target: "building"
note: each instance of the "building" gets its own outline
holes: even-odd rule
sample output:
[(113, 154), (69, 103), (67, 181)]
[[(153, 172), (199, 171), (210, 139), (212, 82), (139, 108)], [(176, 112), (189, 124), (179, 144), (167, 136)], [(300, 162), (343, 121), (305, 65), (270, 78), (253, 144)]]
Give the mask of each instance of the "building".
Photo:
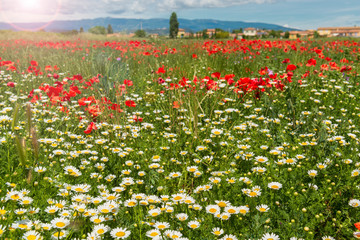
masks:
[(264, 30), (262, 31), (258, 31), (257, 30), (256, 35), (258, 38), (267, 37), (269, 35), (269, 31)]
[(317, 30), (320, 36), (327, 37), (360, 37), (360, 27), (322, 27)]
[(186, 34), (186, 33), (185, 29), (179, 28), (177, 36), (177, 38), (184, 38)]
[(243, 33), (230, 33), (229, 37), (230, 35), (230, 38), (235, 39), (243, 39)]
[(213, 37), (216, 33), (216, 30), (214, 29), (207, 29), (206, 33), (209, 38)]
[(290, 31), (289, 34), (289, 39), (306, 38), (313, 38), (314, 36), (314, 32), (316, 31), (312, 30), (307, 30), (303, 31)]
[(243, 32), (245, 36), (249, 37), (253, 37), (257, 36), (257, 30), (255, 28), (249, 27), (251, 28), (245, 28)]
[(151, 38), (157, 39), (159, 36), (159, 34), (155, 33), (151, 34), (148, 36)]

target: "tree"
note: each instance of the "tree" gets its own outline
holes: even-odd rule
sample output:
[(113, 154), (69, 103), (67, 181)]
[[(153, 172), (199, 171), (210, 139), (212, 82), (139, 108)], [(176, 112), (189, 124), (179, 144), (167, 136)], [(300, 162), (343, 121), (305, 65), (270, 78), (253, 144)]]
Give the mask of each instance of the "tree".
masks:
[(101, 34), (105, 35), (107, 32), (106, 28), (102, 26), (97, 26), (93, 27), (88, 30), (90, 33), (97, 34)]
[(232, 30), (232, 33), (243, 33), (243, 29), (241, 27), (240, 29), (236, 29)]
[(229, 32), (223, 30), (223, 29), (218, 28), (214, 29), (216, 30), (215, 37), (217, 39), (222, 39), (229, 38)]
[(314, 38), (319, 38), (320, 36), (320, 34), (316, 31), (314, 31)]
[(174, 11), (171, 15), (169, 25), (170, 23), (169, 33), (169, 37), (172, 38), (176, 38), (178, 33), (179, 27), (179, 23), (177, 19), (177, 16), (175, 12)]
[(288, 39), (290, 36), (290, 35), (289, 31), (286, 31), (284, 35), (284, 38)]
[(277, 31), (273, 30), (271, 30), (269, 34), (270, 37), (275, 38), (280, 38), (280, 36), (282, 32), (281, 30)]
[(203, 39), (205, 39), (209, 38), (209, 35), (207, 33), (207, 29), (203, 29), (202, 31), (202, 35)]
[(80, 27), (80, 31), (78, 32), (83, 33), (84, 31), (83, 27)]
[(110, 23), (107, 28), (107, 33), (109, 34), (113, 34), (113, 29)]
[(139, 30), (141, 29), (137, 30), (134, 32), (135, 36), (136, 37), (140, 37), (141, 38), (146, 37), (146, 33), (145, 30)]
[(66, 36), (77, 35), (78, 33), (78, 31), (74, 29), (72, 30), (61, 32), (61, 33)]

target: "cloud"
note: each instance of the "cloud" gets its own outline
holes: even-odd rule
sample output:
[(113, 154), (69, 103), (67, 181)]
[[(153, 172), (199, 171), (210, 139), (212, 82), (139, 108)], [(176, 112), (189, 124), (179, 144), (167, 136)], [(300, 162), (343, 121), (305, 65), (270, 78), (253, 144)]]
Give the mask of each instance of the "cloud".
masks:
[(134, 1), (125, 0), (62, 0), (62, 6), (61, 13), (66, 14), (80, 13), (89, 12), (87, 13), (95, 12), (93, 13), (101, 12), (113, 14), (132, 13), (143, 13), (149, 11), (157, 12), (160, 11), (168, 12), (178, 10), (193, 8), (219, 8), (247, 4), (256, 4), (273, 3), (280, 0), (132, 0)]
[(107, 16), (114, 17), (138, 17), (142, 18), (162, 16), (173, 11), (177, 11), (193, 9), (206, 9), (223, 8), (248, 4), (261, 4), (278, 2), (283, 0), (0, 0), (0, 10), (2, 15), (7, 15), (7, 17), (13, 21), (22, 21), (29, 22), (35, 20), (39, 20), (53, 17), (57, 11), (56, 19), (74, 19), (103, 17)]

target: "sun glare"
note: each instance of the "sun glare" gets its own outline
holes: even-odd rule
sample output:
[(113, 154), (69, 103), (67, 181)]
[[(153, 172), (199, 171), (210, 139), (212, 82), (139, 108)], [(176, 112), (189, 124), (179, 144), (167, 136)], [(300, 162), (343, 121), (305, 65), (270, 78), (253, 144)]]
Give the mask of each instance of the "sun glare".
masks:
[[(2, 18), (0, 21), (6, 22), (14, 28), (18, 30), (33, 31), (44, 28), (53, 22), (57, 17), (61, 7), (61, 0), (0, 0), (0, 17)], [(27, 23), (40, 23), (30, 25)], [(19, 23), (26, 23), (24, 24), (17, 24)]]
[(20, 5), (19, 7), (30, 10), (40, 8), (38, 7), (42, 7), (40, 5), (40, 1), (38, 0), (19, 0), (19, 5)]

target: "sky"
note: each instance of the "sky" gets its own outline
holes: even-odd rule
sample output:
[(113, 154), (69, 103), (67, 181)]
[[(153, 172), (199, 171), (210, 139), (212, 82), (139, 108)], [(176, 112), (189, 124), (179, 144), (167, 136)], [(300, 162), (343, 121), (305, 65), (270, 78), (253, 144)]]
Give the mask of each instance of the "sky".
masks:
[(260, 22), (276, 24), (283, 26), (301, 29), (316, 29), (320, 27), (343, 26), (360, 26), (360, 0), (0, 0), (0, 21), (9, 23), (26, 22), (50, 22), (56, 20), (68, 20), (91, 19), (99, 17), (130, 18), (169, 18), (172, 12), (176, 12), (178, 18), (195, 19), (209, 19), (252, 22)]

